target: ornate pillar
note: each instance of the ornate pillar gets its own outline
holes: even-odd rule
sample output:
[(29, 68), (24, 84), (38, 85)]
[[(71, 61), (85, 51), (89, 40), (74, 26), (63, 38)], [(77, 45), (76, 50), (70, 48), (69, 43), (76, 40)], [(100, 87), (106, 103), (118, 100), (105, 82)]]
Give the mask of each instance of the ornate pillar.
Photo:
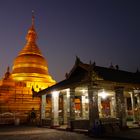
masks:
[(89, 130), (93, 128), (93, 123), (94, 125), (95, 121), (99, 119), (98, 103), (98, 92), (97, 88), (90, 85), (88, 86), (88, 90), (89, 104)]
[(69, 89), (67, 89), (65, 94), (63, 95), (63, 99), (64, 107), (63, 105), (64, 112), (63, 110), (64, 114), (63, 113), (64, 117), (63, 115), (64, 119), (64, 124), (68, 124), (68, 120), (70, 116), (70, 93)]
[(81, 96), (81, 104), (82, 108), (81, 106), (82, 110), (81, 108), (82, 115), (82, 118), (85, 119), (87, 119), (87, 115), (86, 104), (86, 96)]
[(58, 91), (54, 91), (53, 93), (52, 91), (52, 126), (57, 127), (55, 126), (59, 126), (59, 92)]
[(124, 96), (123, 92), (123, 88), (121, 87), (117, 87), (116, 89), (115, 87), (115, 91), (116, 95), (115, 93), (116, 97), (116, 117), (120, 119), (120, 123), (121, 127), (126, 127), (126, 110)]
[(88, 94), (88, 90), (86, 86), (85, 89), (82, 90), (81, 95), (81, 115), (82, 119), (89, 119), (89, 110), (88, 103), (89, 105)]
[[(112, 97), (111, 98), (110, 107), (111, 113), (111, 117), (116, 117), (116, 101), (114, 96)], [(126, 103), (125, 102), (125, 104), (126, 104)]]
[(73, 130), (73, 126), (74, 128), (73, 123), (73, 122), (75, 119), (75, 88), (70, 88), (70, 115), (69, 119), (68, 123), (69, 121), (68, 128), (71, 130)]
[(138, 93), (137, 96), (137, 103), (138, 115), (138, 121), (140, 121), (140, 93)]
[(74, 88), (70, 88), (70, 119), (73, 120), (75, 119), (75, 89)]
[(133, 121), (136, 122), (135, 109), (136, 105), (135, 104), (135, 98), (134, 100), (135, 96), (134, 98), (134, 92), (131, 92), (130, 95), (131, 99), (132, 111), (133, 117)]
[(102, 108), (101, 102), (101, 98), (102, 97), (98, 96), (98, 106), (99, 118), (102, 118), (103, 117)]
[(139, 108), (140, 106), (140, 94), (139, 96), (140, 93), (138, 93), (137, 96), (137, 102)]
[(63, 105), (64, 103), (63, 107), (63, 111), (64, 115), (63, 113), (64, 120), (64, 124), (67, 124), (67, 107), (68, 109), (67, 104), (67, 95), (65, 93), (63, 96)]
[(45, 119), (46, 117), (46, 95), (47, 94), (41, 96), (41, 120)]

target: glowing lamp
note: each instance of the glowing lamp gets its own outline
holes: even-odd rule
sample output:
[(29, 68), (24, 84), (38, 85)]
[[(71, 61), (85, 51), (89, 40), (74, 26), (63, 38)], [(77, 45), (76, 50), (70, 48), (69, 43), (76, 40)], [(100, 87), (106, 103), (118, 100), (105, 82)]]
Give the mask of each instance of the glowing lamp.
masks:
[(106, 99), (107, 98), (107, 94), (103, 89), (103, 91), (99, 93), (99, 95), (102, 99)]
[(58, 96), (59, 94), (59, 92), (57, 91), (53, 91), (52, 94), (54, 98)]

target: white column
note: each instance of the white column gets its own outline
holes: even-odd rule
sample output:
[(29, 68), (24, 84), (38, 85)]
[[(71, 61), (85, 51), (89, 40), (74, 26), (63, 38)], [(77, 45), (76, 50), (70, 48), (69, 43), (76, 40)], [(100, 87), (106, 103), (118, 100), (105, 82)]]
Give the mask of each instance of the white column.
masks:
[(94, 125), (95, 121), (99, 119), (99, 115), (98, 104), (98, 89), (97, 88), (90, 85), (88, 86), (88, 90), (89, 104), (89, 129), (92, 129), (93, 127), (93, 123)]
[(98, 108), (99, 114), (99, 118), (102, 118), (103, 116), (102, 111), (101, 98), (98, 94)]
[(71, 120), (75, 120), (75, 88), (71, 88), (70, 91), (70, 118)]
[(64, 104), (63, 108), (64, 112), (64, 124), (68, 124), (68, 120), (70, 116), (70, 93), (69, 89), (66, 89), (66, 94), (63, 95), (63, 100)]
[(134, 92), (132, 92), (130, 93), (131, 99), (132, 109), (133, 119), (134, 123), (136, 121), (135, 114), (135, 105), (134, 96)]
[(137, 101), (138, 107), (137, 106), (138, 110), (138, 121), (140, 121), (140, 94), (139, 96), (140, 93), (138, 93), (137, 97)]
[(65, 93), (63, 96), (63, 101), (64, 107), (63, 105), (64, 118), (64, 124), (67, 124), (67, 95)]
[(86, 117), (85, 104), (85, 96), (81, 96), (81, 106), (82, 118), (85, 119)]
[(116, 117), (116, 109), (115, 108), (116, 104), (115, 97), (113, 95), (111, 98), (110, 105), (111, 117)]
[(89, 119), (89, 108), (87, 106), (88, 102), (89, 104), (87, 97), (88, 96), (81, 96), (82, 102), (82, 118), (85, 119)]
[(140, 106), (140, 95), (138, 93), (137, 98), (137, 102), (139, 108)]
[(59, 126), (59, 92), (58, 91), (54, 91), (53, 93), (52, 91), (52, 121), (53, 119), (52, 123), (54, 124), (52, 124), (55, 128), (55, 126)]
[(73, 130), (73, 122), (75, 119), (75, 88), (70, 88), (69, 94), (70, 92), (69, 101), (69, 110), (70, 108), (69, 113), (68, 127), (70, 130)]
[(126, 108), (124, 100), (124, 88), (122, 87), (116, 87), (115, 90), (115, 94), (116, 98), (115, 96), (116, 100), (116, 117), (120, 119), (121, 128), (122, 127), (126, 127)]
[(41, 120), (46, 118), (46, 95), (42, 95), (41, 98)]

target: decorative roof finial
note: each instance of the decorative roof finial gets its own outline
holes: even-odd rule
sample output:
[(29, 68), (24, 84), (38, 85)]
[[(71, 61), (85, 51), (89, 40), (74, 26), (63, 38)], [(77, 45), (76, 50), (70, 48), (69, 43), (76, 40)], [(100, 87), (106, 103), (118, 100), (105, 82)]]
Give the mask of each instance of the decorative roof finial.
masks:
[(28, 31), (26, 38), (26, 39), (28, 43), (30, 42), (34, 43), (33, 42), (35, 43), (37, 38), (37, 34), (35, 30), (34, 23), (35, 18), (34, 14), (34, 10), (32, 10), (32, 24)]
[(7, 72), (10, 72), (10, 67), (8, 65), (7, 70)]
[(80, 59), (77, 55), (76, 58), (76, 59), (75, 63), (78, 64), (80, 63)]
[(34, 14), (34, 10), (32, 10), (32, 27), (34, 27), (34, 22), (35, 18)]
[(114, 67), (112, 63), (112, 61), (109, 68), (114, 69)]

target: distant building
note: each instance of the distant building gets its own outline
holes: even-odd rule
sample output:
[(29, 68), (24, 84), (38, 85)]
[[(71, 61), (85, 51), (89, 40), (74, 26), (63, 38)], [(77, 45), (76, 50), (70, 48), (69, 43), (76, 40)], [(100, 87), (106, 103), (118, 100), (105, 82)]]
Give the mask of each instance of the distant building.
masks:
[[(26, 38), (26, 44), (23, 49), (19, 52), (18, 56), (15, 59), (12, 67), (12, 71), (10, 73), (9, 67), (8, 67), (3, 79), (0, 80), (0, 123), (11, 123), (14, 121), (10, 121), (9, 122), (10, 118), (3, 117), (3, 114), (8, 113), (14, 114), (14, 118), (20, 118), (20, 123), (24, 123), (28, 121), (29, 117), (29, 113), (33, 107), (39, 117), (40, 109), (40, 100), (41, 99), (37, 98), (36, 99), (32, 97), (32, 88), (34, 88), (36, 92), (44, 89), (55, 84), (55, 80), (52, 79), (48, 72), (48, 66), (46, 61), (39, 49), (36, 43), (37, 38), (37, 34), (35, 30), (34, 23), (34, 16), (32, 16), (32, 24), (29, 30), (28, 31)], [(2, 120), (1, 121), (1, 117), (6, 118)]]
[(51, 121), (50, 125), (55, 126), (60, 126), (66, 124), (70, 128), (74, 128), (91, 129), (97, 121), (101, 121), (103, 125), (112, 124), (108, 126), (112, 129), (118, 126), (121, 127), (126, 127), (128, 121), (139, 122), (140, 120), (140, 72), (135, 73), (123, 71), (118, 69), (118, 65), (116, 68), (107, 68), (98, 66), (94, 63), (87, 64), (83, 63), (77, 56), (75, 64), (70, 72), (66, 74), (66, 79), (52, 86), (38, 92), (38, 93), (34, 92), (34, 96), (41, 96), (42, 100), (41, 105), (41, 116), (42, 124), (50, 120)]

